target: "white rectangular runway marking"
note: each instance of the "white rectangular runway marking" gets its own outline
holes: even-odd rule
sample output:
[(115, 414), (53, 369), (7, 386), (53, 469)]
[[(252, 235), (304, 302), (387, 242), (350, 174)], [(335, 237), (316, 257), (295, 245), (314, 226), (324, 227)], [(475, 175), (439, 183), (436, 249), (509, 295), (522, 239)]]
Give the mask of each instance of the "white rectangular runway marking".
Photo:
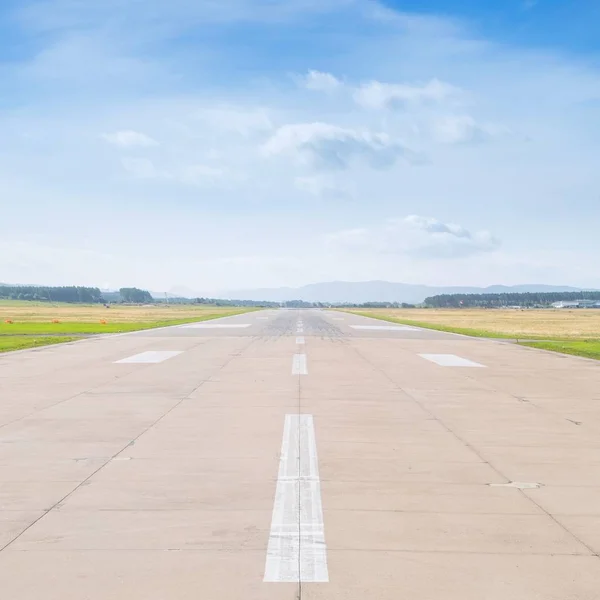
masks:
[(228, 329), (239, 328), (247, 328), (252, 325), (248, 323), (232, 324), (215, 324), (193, 323), (180, 326), (181, 328), (204, 329), (217, 329), (224, 328), (222, 329), (230, 328)]
[(423, 358), (441, 366), (450, 367), (466, 367), (485, 368), (485, 366), (483, 365), (458, 356), (451, 354), (418, 354)]
[(292, 375), (308, 375), (307, 367), (306, 354), (294, 354), (293, 358), (292, 367)]
[(278, 475), (265, 568), (264, 582), (292, 582), (321, 583), (329, 581), (318, 463), (313, 417), (307, 414), (299, 415), (286, 415), (285, 420)]
[(386, 331), (413, 331), (417, 329), (409, 326), (389, 326), (355, 325), (349, 326), (354, 329), (361, 330)]
[(116, 364), (127, 363), (159, 363), (178, 355), (184, 351), (147, 351), (126, 358), (121, 360), (115, 361)]
[(303, 327), (298, 327), (296, 331), (296, 333), (303, 333), (304, 331)]
[(296, 344), (302, 345), (305, 344), (305, 338), (302, 336), (298, 337), (296, 337)]

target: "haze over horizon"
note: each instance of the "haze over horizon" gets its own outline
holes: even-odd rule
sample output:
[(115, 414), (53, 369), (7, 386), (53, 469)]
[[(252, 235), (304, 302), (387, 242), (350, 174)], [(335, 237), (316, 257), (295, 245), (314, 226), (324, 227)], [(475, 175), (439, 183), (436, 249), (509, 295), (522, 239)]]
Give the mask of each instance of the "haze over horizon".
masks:
[(575, 12), (562, 2), (510, 0), (499, 7), (483, 6), (473, 0), (438, 1), (273, 0), (147, 0), (142, 9), (138, 1), (7, 0), (0, 8), (0, 197), (0, 281), (54, 285), (133, 286), (163, 291), (182, 286), (198, 291), (298, 286), (318, 281), (399, 281), (440, 286), (478, 286), (538, 283), (600, 289), (600, 276), (591, 258), (599, 255), (600, 95), (596, 8), (586, 2)]

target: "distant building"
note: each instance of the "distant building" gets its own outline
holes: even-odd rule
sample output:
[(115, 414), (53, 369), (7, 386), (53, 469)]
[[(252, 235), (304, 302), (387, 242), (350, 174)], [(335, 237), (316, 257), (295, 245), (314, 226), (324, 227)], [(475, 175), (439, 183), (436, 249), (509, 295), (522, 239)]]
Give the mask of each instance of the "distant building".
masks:
[(557, 301), (559, 302), (555, 302), (550, 305), (554, 308), (579, 308), (580, 305), (578, 301)]
[(600, 308), (600, 302), (595, 300), (578, 300), (574, 301), (564, 301), (554, 302), (551, 306), (554, 308)]

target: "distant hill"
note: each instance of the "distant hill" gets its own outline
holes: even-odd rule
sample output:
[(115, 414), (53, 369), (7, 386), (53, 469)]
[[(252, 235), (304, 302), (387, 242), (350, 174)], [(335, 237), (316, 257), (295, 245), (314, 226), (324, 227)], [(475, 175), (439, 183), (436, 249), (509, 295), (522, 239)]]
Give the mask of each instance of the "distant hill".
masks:
[(221, 294), (224, 298), (241, 298), (249, 300), (266, 300), (280, 302), (295, 300), (302, 300), (308, 302), (352, 303), (375, 302), (402, 302), (414, 304), (423, 302), (426, 297), (442, 294), (469, 294), (492, 293), (529, 292), (577, 292), (586, 289), (567, 286), (556, 286), (540, 284), (532, 284), (511, 286), (495, 285), (483, 288), (479, 287), (457, 286), (440, 287), (381, 281), (370, 281), (366, 282), (326, 282), (306, 285), (298, 288), (284, 287), (228, 291)]

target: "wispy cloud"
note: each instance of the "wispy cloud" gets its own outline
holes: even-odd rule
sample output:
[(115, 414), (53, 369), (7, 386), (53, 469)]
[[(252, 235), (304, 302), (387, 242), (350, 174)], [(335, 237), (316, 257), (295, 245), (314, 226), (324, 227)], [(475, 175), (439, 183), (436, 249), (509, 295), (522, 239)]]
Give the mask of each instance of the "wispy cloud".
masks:
[(413, 215), (402, 218), (389, 219), (377, 228), (358, 228), (331, 233), (326, 236), (326, 242), (331, 248), (344, 251), (373, 252), (379, 254), (398, 254), (423, 259), (458, 259), (494, 251), (500, 247), (500, 241), (489, 232), (484, 230), (472, 232), (461, 226), (453, 223), (446, 223), (434, 218)]
[(505, 129), (495, 126), (478, 123), (474, 118), (469, 115), (446, 115), (448, 116), (439, 117), (432, 119), (431, 126), (433, 137), (435, 141), (445, 144), (465, 144), (485, 142), (502, 133)]
[(160, 145), (156, 140), (145, 134), (131, 130), (124, 130), (108, 134), (102, 134), (101, 136), (104, 140), (113, 145), (125, 148), (138, 147), (151, 147)]
[(353, 162), (363, 163), (373, 168), (381, 169), (390, 168), (400, 157), (410, 161), (417, 159), (416, 155), (400, 142), (383, 133), (374, 133), (370, 131), (344, 128), (325, 123), (316, 122), (281, 126), (262, 149), (267, 156), (290, 156), (300, 163), (319, 169), (342, 170), (349, 168)]
[(372, 109), (386, 109), (391, 110), (404, 108), (409, 104), (440, 103), (458, 95), (461, 91), (454, 86), (436, 79), (433, 79), (425, 84), (420, 85), (383, 83), (378, 81), (373, 81), (361, 85), (354, 93), (355, 101), (361, 106)]
[(314, 70), (310, 70), (306, 76), (296, 78), (299, 84), (309, 90), (330, 93), (340, 89), (344, 86), (343, 82), (331, 74)]
[(377, 110), (386, 110), (404, 109), (425, 104), (441, 104), (449, 100), (459, 98), (465, 93), (460, 88), (434, 78), (424, 83), (392, 83), (375, 80), (356, 84), (345, 82), (334, 75), (329, 73), (310, 70), (305, 76), (297, 76), (297, 80), (304, 87), (311, 90), (330, 93), (330, 92), (343, 89), (360, 107)]

